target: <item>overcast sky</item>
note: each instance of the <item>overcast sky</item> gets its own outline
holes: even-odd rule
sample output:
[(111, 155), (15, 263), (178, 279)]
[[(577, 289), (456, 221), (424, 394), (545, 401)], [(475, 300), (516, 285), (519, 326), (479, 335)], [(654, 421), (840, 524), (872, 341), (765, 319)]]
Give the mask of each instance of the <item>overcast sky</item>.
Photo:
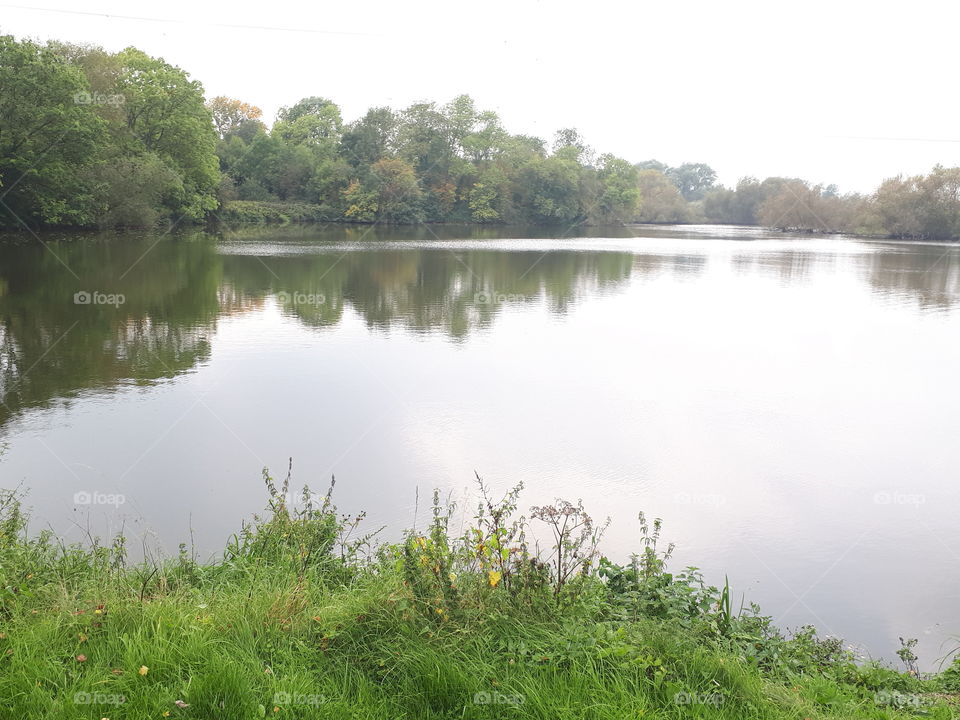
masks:
[(337, 101), (348, 122), (377, 104), (401, 108), (421, 99), (445, 102), (461, 92), (471, 94), (481, 108), (497, 110), (508, 130), (550, 138), (558, 127), (576, 126), (595, 149), (638, 161), (654, 157), (670, 164), (693, 161), (710, 163), (728, 185), (745, 175), (787, 175), (840, 185), (842, 191), (871, 191), (884, 176), (925, 172), (936, 163), (960, 166), (960, 95), (956, 90), (956, 41), (960, 4), (948, 2), (728, 2), (641, 3), (507, 0), (402, 2), (362, 0), (312, 4), (283, 0), (261, 3), (238, 0), (229, 3), (47, 0), (0, 3), (0, 32), (16, 36), (93, 43), (113, 51), (132, 45), (181, 67), (203, 83), (208, 97), (223, 94), (259, 105), (270, 120), (279, 107), (313, 94)]

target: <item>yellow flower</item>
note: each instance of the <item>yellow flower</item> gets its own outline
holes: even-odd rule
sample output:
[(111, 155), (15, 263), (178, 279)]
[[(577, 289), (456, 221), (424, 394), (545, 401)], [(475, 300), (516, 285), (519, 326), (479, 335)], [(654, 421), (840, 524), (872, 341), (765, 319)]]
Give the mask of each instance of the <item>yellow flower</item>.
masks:
[(491, 569), (488, 573), (488, 582), (490, 586), (495, 588), (500, 582), (502, 577), (502, 573)]
[(146, 676), (149, 670), (147, 666), (141, 666), (138, 671), (141, 676)]

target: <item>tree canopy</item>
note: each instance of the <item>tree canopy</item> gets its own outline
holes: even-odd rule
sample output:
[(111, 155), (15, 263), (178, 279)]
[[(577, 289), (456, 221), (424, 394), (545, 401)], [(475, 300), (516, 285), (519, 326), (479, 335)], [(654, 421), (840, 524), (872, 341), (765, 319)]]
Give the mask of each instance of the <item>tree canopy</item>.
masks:
[(53, 42), (44, 45), (3, 35), (0, 48), (0, 226), (135, 226), (205, 220), (231, 201), (309, 205), (309, 217), (334, 221), (399, 223), (432, 222), (590, 224), (717, 222), (816, 232), (857, 232), (919, 238), (960, 237), (960, 168), (935, 167), (929, 175), (887, 179), (873, 195), (841, 194), (835, 185), (815, 185), (796, 178), (743, 178), (733, 187), (719, 186), (714, 168), (690, 161), (674, 167), (656, 160), (633, 163), (609, 153), (597, 153), (575, 127), (560, 128), (549, 144), (538, 138), (508, 132), (496, 112), (479, 108), (470, 95), (460, 95), (445, 103), (419, 102), (399, 110), (379, 106), (346, 123), (336, 102), (322, 95), (311, 95), (280, 109), (269, 127), (260, 108), (244, 100), (220, 96), (205, 101), (202, 85), (180, 69), (131, 47), (114, 54), (95, 47)]

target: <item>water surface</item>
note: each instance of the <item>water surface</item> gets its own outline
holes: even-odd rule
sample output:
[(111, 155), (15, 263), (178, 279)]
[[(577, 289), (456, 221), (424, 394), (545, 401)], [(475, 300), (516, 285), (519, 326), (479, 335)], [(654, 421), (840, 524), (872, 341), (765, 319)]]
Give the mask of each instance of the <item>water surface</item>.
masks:
[(524, 481), (527, 506), (558, 496), (582, 499), (595, 516), (613, 518), (605, 548), (620, 559), (637, 549), (637, 511), (664, 518), (666, 538), (677, 543), (674, 567), (696, 564), (716, 583), (727, 573), (735, 590), (791, 628), (809, 622), (889, 658), (900, 635), (921, 637), (921, 658), (929, 668), (960, 633), (958, 555), (960, 359), (960, 247), (771, 235), (754, 229), (705, 227), (609, 229), (560, 233), (543, 229), (371, 228), (337, 227), (207, 234), (92, 236), (25, 236), (0, 243), (0, 461), (0, 484), (28, 489), (34, 528), (50, 527), (76, 541), (125, 529), (156, 549), (191, 541), (203, 555), (215, 552), (243, 518), (264, 507), (261, 467), (283, 474), (292, 455), (295, 481), (323, 490), (335, 472), (340, 509), (369, 512), (370, 526), (409, 527), (434, 486), (462, 497), (477, 470), (498, 490)]

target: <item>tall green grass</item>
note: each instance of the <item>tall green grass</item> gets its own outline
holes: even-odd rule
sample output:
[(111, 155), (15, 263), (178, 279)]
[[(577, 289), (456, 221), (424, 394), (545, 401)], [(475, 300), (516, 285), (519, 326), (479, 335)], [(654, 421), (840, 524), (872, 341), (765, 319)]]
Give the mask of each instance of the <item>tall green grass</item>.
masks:
[(537, 553), (528, 542), (530, 523), (518, 515), (519, 489), (496, 501), (485, 489), (471, 525), (458, 537), (450, 532), (450, 509), (435, 501), (431, 526), (396, 543), (375, 545), (356, 519), (339, 516), (328, 494), (288, 503), (289, 477), (280, 485), (267, 475), (268, 513), (241, 527), (217, 562), (198, 564), (185, 552), (163, 563), (128, 562), (123, 539), (85, 547), (64, 545), (48, 534), (28, 538), (18, 498), (7, 492), (0, 503), (0, 718), (218, 719), (275, 718), (474, 718), (613, 719), (638, 718), (862, 718), (953, 717), (942, 678), (923, 679), (878, 665), (858, 665), (835, 640), (819, 638), (812, 629), (786, 638), (759, 612), (733, 614), (728, 591), (707, 587), (696, 572), (668, 573), (666, 553), (655, 548), (661, 526), (643, 521), (642, 552), (625, 567), (601, 559), (596, 551), (602, 531), (579, 505), (560, 502), (534, 509), (530, 518), (553, 532), (554, 547)]

